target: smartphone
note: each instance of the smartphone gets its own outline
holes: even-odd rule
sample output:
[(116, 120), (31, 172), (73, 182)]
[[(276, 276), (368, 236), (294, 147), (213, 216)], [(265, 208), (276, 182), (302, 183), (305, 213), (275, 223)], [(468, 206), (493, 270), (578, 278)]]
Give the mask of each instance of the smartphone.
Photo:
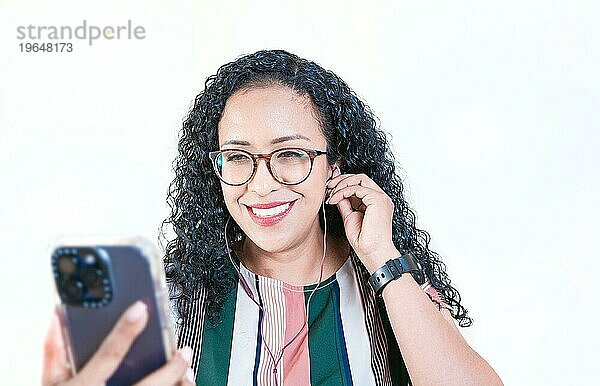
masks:
[(135, 340), (121, 364), (107, 382), (107, 386), (131, 385), (165, 364), (173, 353), (175, 346), (163, 265), (156, 247), (144, 238), (137, 237), (108, 243), (55, 243), (51, 249), (51, 264), (55, 285), (60, 318), (72, 371), (75, 375), (89, 360), (126, 309), (137, 300), (143, 301), (147, 306), (149, 318), (146, 327)]

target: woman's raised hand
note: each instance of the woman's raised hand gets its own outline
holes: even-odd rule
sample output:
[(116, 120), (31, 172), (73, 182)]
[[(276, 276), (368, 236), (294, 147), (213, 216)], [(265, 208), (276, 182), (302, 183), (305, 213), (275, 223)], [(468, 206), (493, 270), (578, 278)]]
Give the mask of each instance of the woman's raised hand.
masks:
[(390, 259), (400, 255), (392, 240), (392, 228), (394, 209), (394, 203), (384, 190), (368, 176), (364, 174), (341, 174), (337, 168), (327, 186), (330, 196), (326, 203), (337, 206), (343, 221), (346, 235), (350, 244), (367, 269), (372, 273)]
[[(42, 386), (63, 386), (104, 385), (117, 368), (127, 353), (133, 341), (142, 332), (146, 325), (148, 317), (146, 307), (143, 303), (138, 301), (128, 308), (119, 319), (93, 356), (79, 372), (74, 376), (70, 372), (64, 343), (61, 333), (60, 321), (56, 309), (53, 314), (51, 323), (44, 342)], [(135, 386), (164, 385), (172, 385), (191, 386), (195, 384), (195, 377), (190, 367), (191, 353), (189, 346), (176, 351), (167, 363), (138, 382)]]

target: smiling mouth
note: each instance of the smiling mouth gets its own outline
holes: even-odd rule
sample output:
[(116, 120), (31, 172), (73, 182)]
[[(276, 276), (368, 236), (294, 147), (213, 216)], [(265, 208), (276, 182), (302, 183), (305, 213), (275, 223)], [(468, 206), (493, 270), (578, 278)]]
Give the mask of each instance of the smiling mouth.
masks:
[(259, 217), (261, 217), (266, 218), (275, 216), (284, 212), (288, 209), (293, 202), (289, 202), (275, 207), (266, 209), (262, 209), (251, 207), (249, 207), (253, 214)]
[(247, 207), (248, 212), (253, 222), (260, 226), (266, 226), (264, 227), (272, 226), (281, 222), (291, 211), (294, 205), (297, 200), (296, 200), (283, 204), (282, 204), (272, 208), (256, 208), (248, 206)]

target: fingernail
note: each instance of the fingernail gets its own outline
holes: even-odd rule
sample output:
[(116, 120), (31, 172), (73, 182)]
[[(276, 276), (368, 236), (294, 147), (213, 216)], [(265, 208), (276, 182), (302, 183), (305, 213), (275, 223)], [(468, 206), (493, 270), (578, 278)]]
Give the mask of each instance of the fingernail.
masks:
[(190, 362), (191, 362), (192, 353), (192, 349), (188, 346), (182, 348), (180, 352), (184, 360), (189, 363)]
[(187, 372), (186, 373), (186, 377), (190, 382), (195, 383), (195, 378), (193, 372), (191, 368), (188, 368)]
[(126, 314), (126, 319), (130, 322), (134, 322), (138, 320), (145, 314), (146, 310), (146, 305), (142, 302), (138, 300), (136, 303), (129, 308)]

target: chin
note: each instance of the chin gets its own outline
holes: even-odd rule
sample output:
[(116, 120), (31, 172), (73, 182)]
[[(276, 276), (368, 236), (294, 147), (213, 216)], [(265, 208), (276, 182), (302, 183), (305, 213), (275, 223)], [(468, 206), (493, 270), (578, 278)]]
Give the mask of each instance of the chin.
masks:
[[(272, 252), (276, 252), (287, 249), (285, 248), (292, 244), (293, 240), (290, 238), (294, 236), (293, 234), (279, 234), (279, 232), (274, 232), (270, 230), (264, 230), (260, 231), (247, 233), (248, 237), (254, 244), (260, 248), (265, 251)], [(287, 232), (286, 230), (283, 231)]]

